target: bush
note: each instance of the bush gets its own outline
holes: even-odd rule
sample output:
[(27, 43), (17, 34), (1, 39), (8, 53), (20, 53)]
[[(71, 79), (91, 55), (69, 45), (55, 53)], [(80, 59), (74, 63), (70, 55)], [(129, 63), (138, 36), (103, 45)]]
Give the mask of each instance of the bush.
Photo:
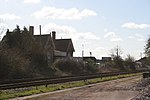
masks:
[(58, 59), (53, 63), (53, 66), (66, 73), (71, 75), (72, 74), (79, 74), (83, 73), (84, 69), (84, 65), (83, 61), (82, 61), (78, 59), (67, 57), (68, 58)]
[(127, 57), (124, 62), (125, 67), (127, 67), (127, 70), (136, 70), (135, 66), (135, 62), (134, 57), (133, 57), (129, 55), (127, 55)]
[(113, 59), (113, 65), (120, 69), (121, 70), (125, 70), (124, 66), (124, 62), (122, 58), (119, 56), (115, 56)]
[(98, 67), (96, 63), (95, 64), (92, 60), (88, 60), (84, 61), (80, 59), (73, 58), (67, 57), (69, 58), (58, 59), (54, 62), (53, 66), (58, 69), (70, 75), (77, 74), (94, 73), (98, 71)]
[(87, 59), (85, 62), (85, 67), (87, 71), (87, 73), (91, 73), (98, 72), (98, 65), (92, 60), (91, 59)]
[(29, 71), (30, 62), (29, 59), (25, 58), (25, 57), (19, 50), (15, 48), (11, 49), (5, 49), (7, 48), (3, 49), (1, 47), (0, 52), (0, 79), (15, 79), (22, 78), (31, 77), (31, 73)]

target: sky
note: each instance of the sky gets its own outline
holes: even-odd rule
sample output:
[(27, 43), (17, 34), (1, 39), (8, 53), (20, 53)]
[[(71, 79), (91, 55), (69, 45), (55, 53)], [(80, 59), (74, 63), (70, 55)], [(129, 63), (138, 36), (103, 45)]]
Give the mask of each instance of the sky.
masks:
[[(98, 59), (101, 59), (101, 57), (107, 57), (111, 55), (111, 50), (117, 46), (121, 47), (122, 53), (121, 57), (125, 58), (129, 54), (137, 59), (144, 55), (144, 47), (149, 36), (150, 32), (150, 0), (0, 0), (0, 30), (4, 29), (4, 30), (8, 29), (13, 30), (18, 24), (22, 30), (25, 25), (28, 29), (29, 26), (34, 26), (35, 30), (35, 35), (39, 34), (39, 25), (43, 26), (42, 27), (42, 34), (48, 34), (52, 31), (56, 31), (56, 38), (59, 39), (71, 38), (72, 39), (75, 50), (74, 56), (78, 57), (82, 57), (82, 50), (84, 50), (84, 56), (90, 56), (90, 52), (92, 52), (92, 56), (94, 56)], [(1, 35), (1, 39), (5, 35), (4, 31)]]

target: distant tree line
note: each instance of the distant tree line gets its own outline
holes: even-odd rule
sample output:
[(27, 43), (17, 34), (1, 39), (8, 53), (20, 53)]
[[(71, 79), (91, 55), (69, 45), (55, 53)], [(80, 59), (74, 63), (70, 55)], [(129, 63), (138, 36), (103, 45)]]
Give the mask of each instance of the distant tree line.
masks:
[(123, 53), (121, 49), (117, 46), (118, 47), (114, 48), (114, 53), (112, 53), (112, 55), (114, 66), (115, 66), (121, 69), (122, 70), (128, 70), (128, 71), (132, 70), (136, 70), (135, 65), (136, 65), (135, 62), (135, 58), (133, 57), (129, 54), (127, 56), (124, 60), (121, 56), (122, 52)]
[(108, 62), (108, 61), (100, 65), (100, 66), (104, 66), (109, 69), (109, 68), (112, 69), (116, 69), (116, 71), (131, 71), (136, 70), (136, 65), (135, 58), (128, 54), (126, 58), (122, 58), (122, 56), (121, 56), (123, 53), (120, 47), (116, 46), (115, 48), (111, 49), (110, 55), (111, 55), (112, 60)]

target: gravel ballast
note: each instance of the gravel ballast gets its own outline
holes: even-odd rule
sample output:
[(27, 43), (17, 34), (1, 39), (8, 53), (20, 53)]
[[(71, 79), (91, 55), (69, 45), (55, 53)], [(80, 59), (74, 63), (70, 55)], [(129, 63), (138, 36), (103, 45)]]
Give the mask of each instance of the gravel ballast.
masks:
[(141, 91), (137, 96), (130, 100), (150, 100), (150, 78), (145, 78), (143, 79), (137, 84), (136, 89)]

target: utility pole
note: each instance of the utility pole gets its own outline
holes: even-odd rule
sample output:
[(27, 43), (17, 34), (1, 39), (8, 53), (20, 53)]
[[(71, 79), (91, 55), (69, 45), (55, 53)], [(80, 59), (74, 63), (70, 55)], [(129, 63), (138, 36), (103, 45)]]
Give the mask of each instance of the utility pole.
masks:
[(119, 55), (119, 49), (117, 45), (116, 52), (118, 58)]
[(82, 44), (82, 59), (84, 56), (84, 44)]
[(39, 25), (40, 37), (40, 44), (42, 47), (41, 38), (41, 25)]

